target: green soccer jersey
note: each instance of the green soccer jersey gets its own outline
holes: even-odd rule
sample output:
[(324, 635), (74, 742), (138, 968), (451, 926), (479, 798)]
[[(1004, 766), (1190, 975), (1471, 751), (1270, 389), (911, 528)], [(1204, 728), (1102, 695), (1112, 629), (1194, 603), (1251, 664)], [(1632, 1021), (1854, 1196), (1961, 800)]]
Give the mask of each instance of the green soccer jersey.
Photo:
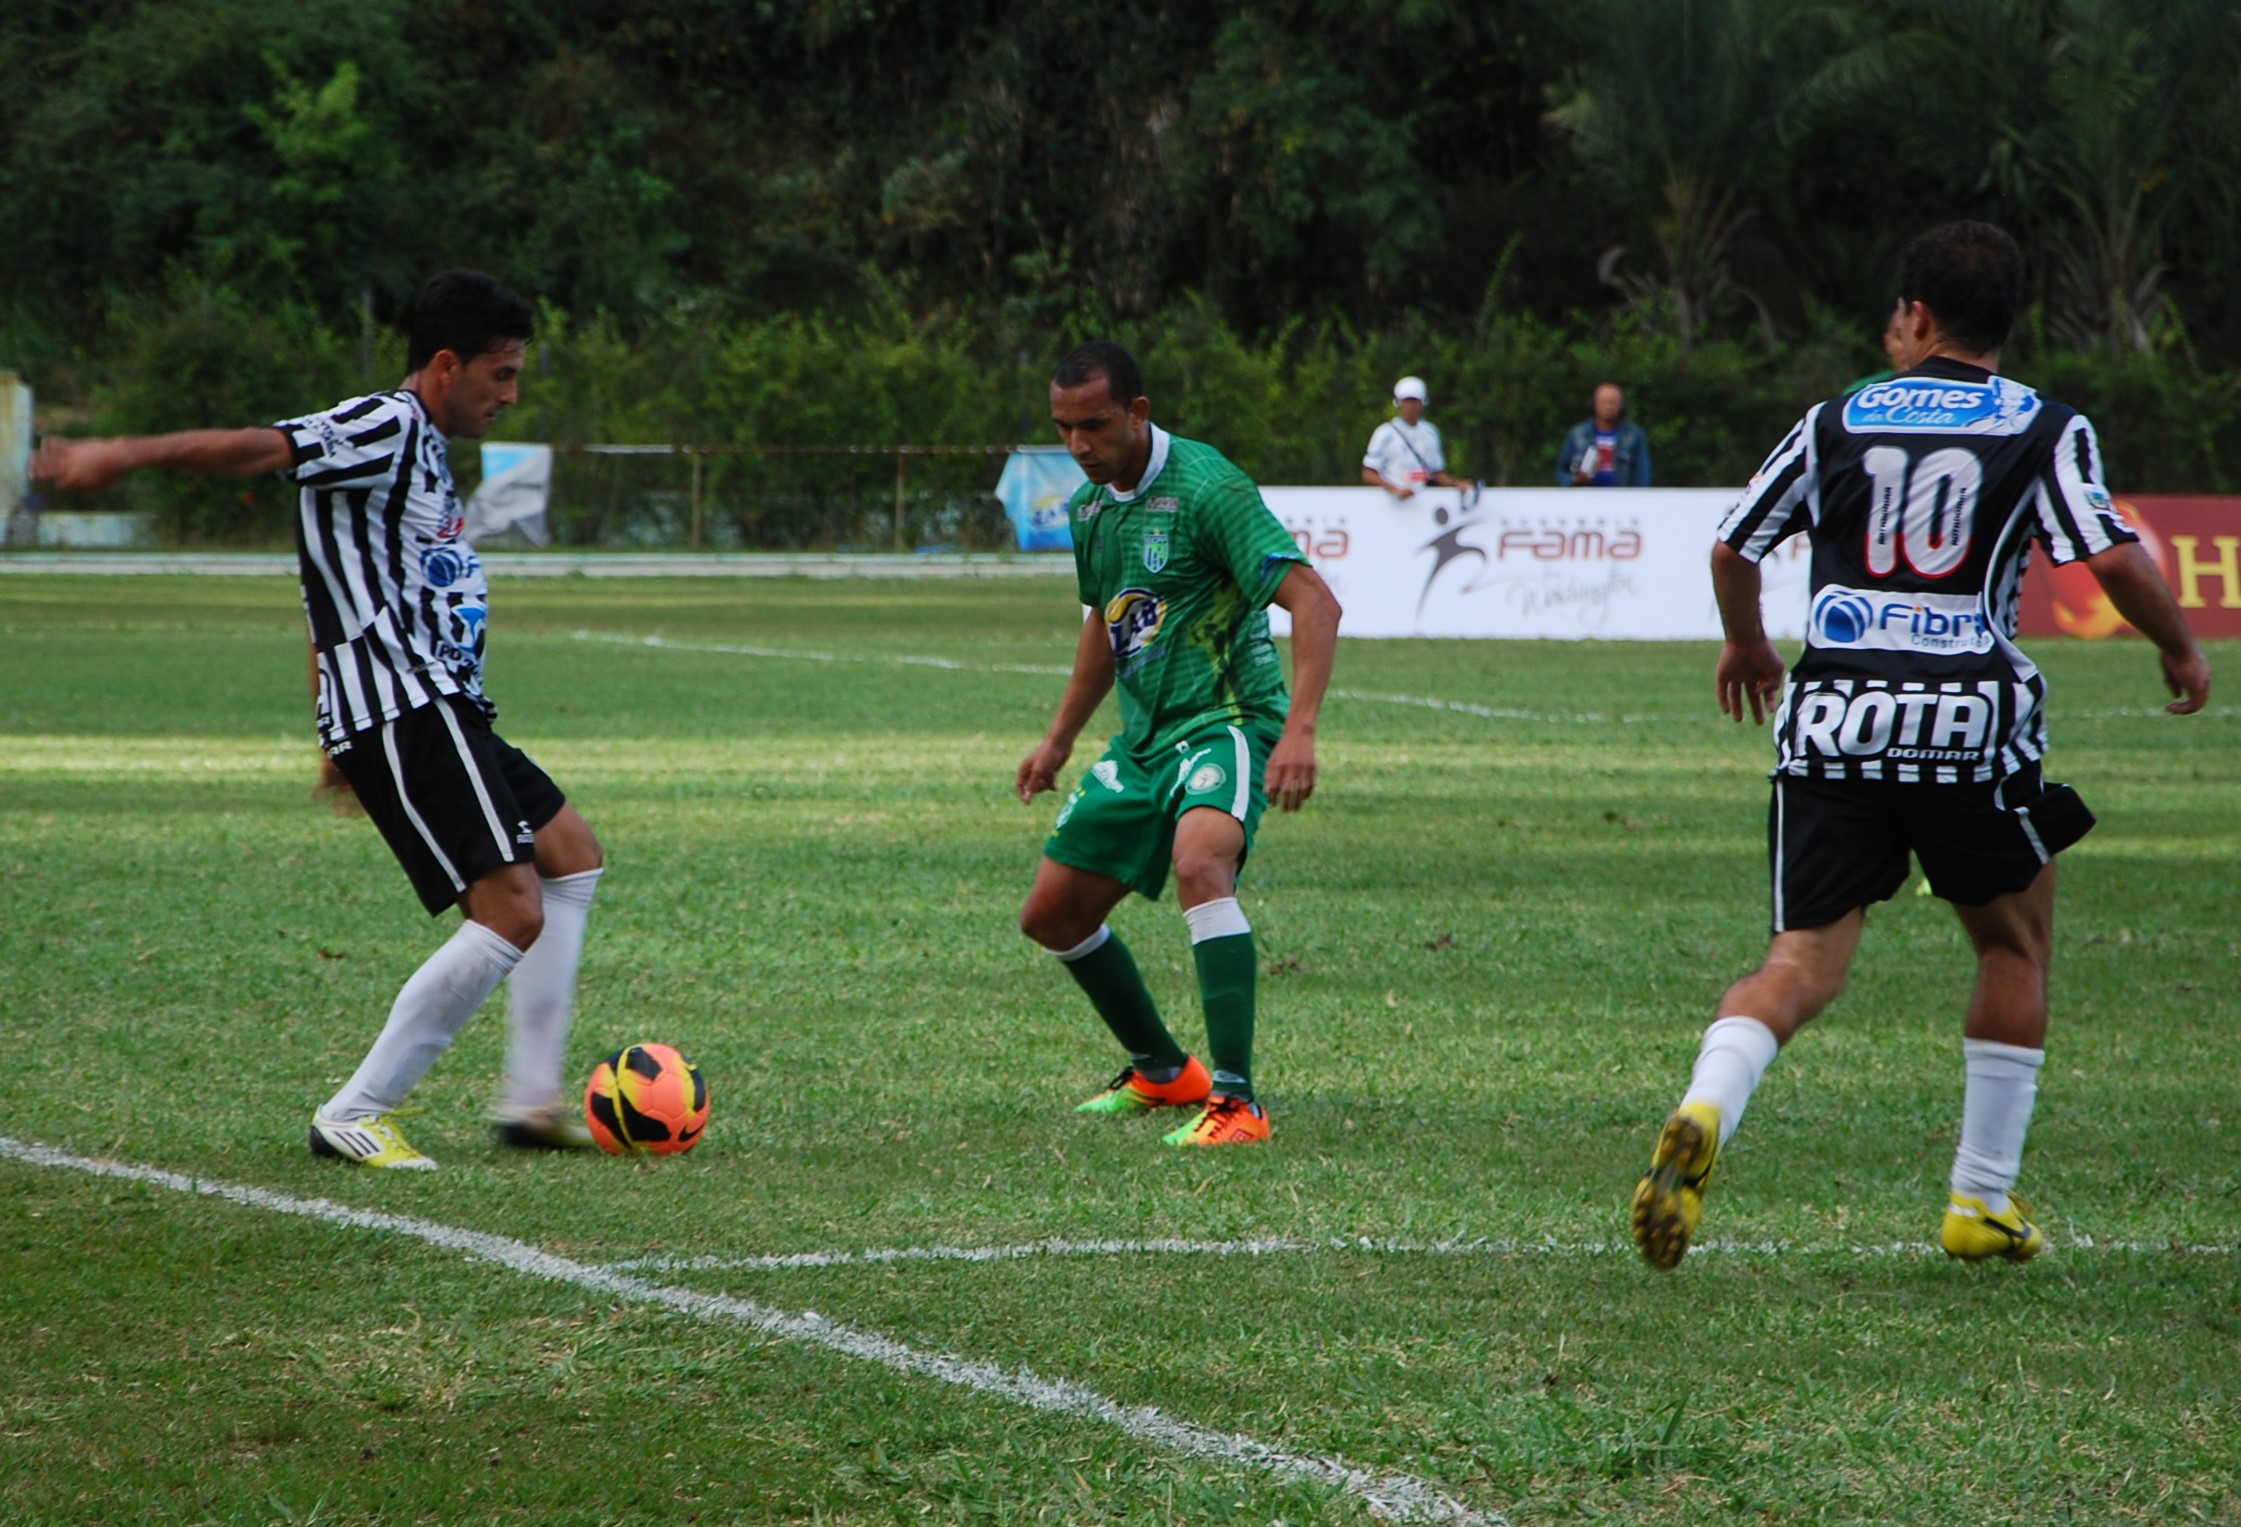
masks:
[(1112, 646), (1123, 719), (1121, 741), (1132, 753), (1145, 758), (1213, 725), (1232, 724), (1279, 730), (1288, 711), (1288, 694), (1265, 610), (1292, 565), (1306, 560), (1250, 479), (1212, 446), (1172, 436), (1154, 426), (1150, 461), (1135, 491), (1123, 495), (1109, 485), (1086, 484), (1070, 501), (1080, 600), (1103, 616)]

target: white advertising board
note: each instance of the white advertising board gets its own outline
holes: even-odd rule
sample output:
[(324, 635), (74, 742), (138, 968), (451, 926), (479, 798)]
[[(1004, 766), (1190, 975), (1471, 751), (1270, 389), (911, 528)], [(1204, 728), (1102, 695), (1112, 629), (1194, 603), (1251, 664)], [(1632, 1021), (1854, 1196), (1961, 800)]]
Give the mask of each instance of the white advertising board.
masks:
[[(1405, 501), (1367, 486), (1359, 488), (1265, 488), (1263, 497), (1337, 595), (1345, 610), (1342, 630), (1347, 636), (1637, 640), (1716, 639), (1722, 634), (1710, 581), (1709, 557), (1718, 523), (1739, 496), (1736, 489), (1487, 489), (1472, 501), (1454, 490), (1428, 489)], [(1793, 538), (1762, 565), (1766, 628), (1778, 640), (1803, 635), (1808, 573), (1803, 538)], [(1284, 611), (1270, 611), (1278, 635), (1289, 629)]]

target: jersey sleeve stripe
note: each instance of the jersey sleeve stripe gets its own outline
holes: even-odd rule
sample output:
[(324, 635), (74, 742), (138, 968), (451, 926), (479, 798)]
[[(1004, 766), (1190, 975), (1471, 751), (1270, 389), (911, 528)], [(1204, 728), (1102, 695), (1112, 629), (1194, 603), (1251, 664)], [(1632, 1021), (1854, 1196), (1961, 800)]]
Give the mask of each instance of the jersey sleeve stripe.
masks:
[(1765, 462), (1755, 480), (1720, 526), (1719, 539), (1750, 561), (1757, 562), (1795, 528), (1796, 514), (1811, 486), (1811, 428), (1819, 412), (1818, 407), (1797, 424)]
[(2098, 480), (2099, 449), (2092, 427), (2084, 415), (2074, 415), (2062, 425), (2063, 434), (2052, 453), (2051, 467), (2040, 476), (2039, 507), (2050, 555), (2057, 564), (2078, 560), (2137, 539)]
[[(323, 471), (299, 475), (296, 480), (300, 487), (318, 489), (365, 481), (386, 474), (391, 466), (392, 457), (383, 456), (355, 461), (348, 464)], [(325, 454), (316, 448), (305, 460), (314, 459)]]

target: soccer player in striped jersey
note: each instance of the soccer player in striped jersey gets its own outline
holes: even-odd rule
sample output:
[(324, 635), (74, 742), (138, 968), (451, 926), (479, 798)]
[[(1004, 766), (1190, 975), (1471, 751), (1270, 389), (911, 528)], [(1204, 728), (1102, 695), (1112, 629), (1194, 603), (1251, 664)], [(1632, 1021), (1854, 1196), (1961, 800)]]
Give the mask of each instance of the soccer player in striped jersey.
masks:
[[(1190, 1121), (1165, 1136), (1169, 1145), (1203, 1147), (1258, 1143), (1271, 1132), (1251, 1079), (1257, 961), (1251, 928), (1236, 897), (1237, 880), (1267, 801), (1296, 811), (1315, 788), (1315, 729), (1334, 654), (1340, 606), (1248, 478), (1216, 449), (1153, 426), (1136, 362), (1121, 346), (1098, 340), (1064, 356), (1049, 387), (1052, 420), (1088, 481), (1070, 501), (1079, 597), (1090, 611), (1081, 628), (1071, 677), (1045, 739), (1019, 764), (1014, 787), (1023, 803), (1053, 789), (1080, 732), (1117, 684), (1124, 726), (1061, 807), (1020, 920), (1023, 931), (1065, 965), (1129, 1058), (1116, 1077), (1077, 1111), (1122, 1116), (1168, 1106), (1195, 1109)], [(1213, 1069), (1177, 1044), (1107, 915), (1132, 890), (1156, 899), (1171, 869), (1192, 943)], [(1294, 693), (1288, 695), (1265, 609), (1275, 603), (1293, 615)]]
[(529, 304), (480, 272), (450, 271), (429, 281), (413, 302), (403, 385), (271, 426), (41, 444), (33, 473), (68, 491), (97, 491), (130, 471), (163, 467), (216, 476), (282, 472), (300, 488), (296, 532), (314, 672), (323, 789), (352, 796), (374, 821), (432, 915), (457, 905), (466, 921), (404, 984), (374, 1045), (345, 1086), (313, 1114), (309, 1145), (315, 1154), (380, 1168), (431, 1169), (436, 1163), (407, 1142), (394, 1121), (409, 1091), (497, 986), (511, 977), (511, 1026), (506, 1078), (493, 1122), (501, 1144), (534, 1149), (584, 1148), (590, 1136), (561, 1097), (561, 1073), (585, 928), (604, 857), (591, 828), (540, 768), (498, 736), (481, 686), (488, 593), (482, 567), (469, 544), (446, 453), (450, 438), (480, 439), (515, 401), (533, 316)]
[[(2177, 715), (2203, 708), (2211, 673), (2175, 601), (2105, 488), (2098, 441), (2084, 416), (1998, 374), (2001, 349), (2022, 299), (2022, 255), (2010, 236), (1986, 223), (1956, 222), (1920, 234), (1903, 251), (1893, 350), (1900, 374), (1812, 408), (1767, 461), (1722, 526), (1712, 572), (1726, 639), (1714, 677), (1722, 712), (1761, 721), (1772, 702), (1777, 755), (1771, 807), (1772, 941), (1764, 964), (1723, 995), (1682, 1102), (1663, 1127), (1631, 1206), (1640, 1253), (1655, 1268), (1677, 1267), (1695, 1231), (1713, 1166), (1772, 1057), (1841, 991), (1870, 906), (1897, 893), (1918, 858), (1932, 893), (1952, 904), (1975, 951), (1977, 973), (1964, 1024), (1965, 1094), (1939, 1243), (1957, 1259), (2029, 1261), (2047, 1242), (2013, 1188), (2044, 1057), (2057, 853), (2083, 837), (2095, 820), (2073, 789), (2043, 780), (2045, 680), (2013, 640), (2023, 568), (2034, 541), (2058, 564), (2082, 560), (2126, 619), (2155, 644)], [(1809, 537), (1811, 592), (1805, 650), (1789, 673), (1761, 626), (1759, 560), (1793, 533)]]

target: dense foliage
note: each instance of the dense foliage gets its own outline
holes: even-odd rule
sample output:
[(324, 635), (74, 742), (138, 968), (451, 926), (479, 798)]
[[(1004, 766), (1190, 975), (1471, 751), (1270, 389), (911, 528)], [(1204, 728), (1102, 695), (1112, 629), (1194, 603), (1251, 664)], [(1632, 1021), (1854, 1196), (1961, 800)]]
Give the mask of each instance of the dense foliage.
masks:
[(1286, 5), (1124, 0), (1089, 10), (1045, 0), (555, 0), (535, 6), (498, 0), (14, 0), (0, 26), (0, 359), (121, 428), (283, 412), (390, 370), (385, 326), (421, 277), (449, 263), (489, 267), (548, 304), (552, 335), (522, 430), (624, 438), (1005, 439), (1032, 428), (1040, 373), (1063, 340), (1102, 331), (1139, 337), (1163, 399), (1265, 473), (1343, 477), (1398, 370), (1433, 375), (1439, 416), (1478, 473), (1528, 483), (1596, 374), (1627, 377), (1667, 481), (1733, 479), (1808, 391), (1871, 368), (1899, 241), (1930, 220), (1969, 213), (2003, 221), (2027, 244), (2036, 310), (2009, 369), (2085, 392), (2138, 487), (2240, 486), (2241, 14), (2219, 0), (1519, 0), (1304, 0)]

